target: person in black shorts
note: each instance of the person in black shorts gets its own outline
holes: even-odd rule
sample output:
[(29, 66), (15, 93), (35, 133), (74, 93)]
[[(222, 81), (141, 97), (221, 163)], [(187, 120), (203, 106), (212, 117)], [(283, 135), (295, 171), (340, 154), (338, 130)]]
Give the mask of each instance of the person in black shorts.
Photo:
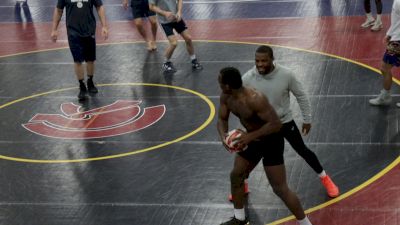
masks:
[(163, 65), (163, 70), (166, 72), (175, 72), (176, 70), (171, 62), (171, 58), (176, 47), (178, 42), (174, 30), (179, 34), (180, 34), (185, 41), (188, 53), (189, 53), (193, 70), (200, 70), (203, 68), (197, 59), (194, 51), (194, 47), (192, 42), (192, 38), (189, 32), (185, 23), (182, 18), (182, 0), (173, 1), (169, 0), (149, 0), (150, 8), (153, 11), (157, 13), (159, 21), (167, 37), (169, 42), (169, 46), (166, 50), (165, 55), (165, 61)]
[(229, 151), (230, 150), (225, 141), (229, 127), (228, 124), (230, 112), (237, 116), (247, 132), (241, 135), (237, 140), (236, 147), (240, 149), (247, 145), (248, 148), (236, 154), (234, 165), (230, 175), (231, 185), (231, 192), (233, 196), (234, 212), (234, 218), (220, 225), (243, 225), (248, 224), (248, 220), (245, 215), (244, 206), (244, 181), (250, 169), (255, 167), (262, 159), (265, 172), (268, 179), (274, 192), (285, 204), (294, 215), (298, 221), (300, 225), (311, 225), (311, 223), (305, 214), (298, 198), (295, 193), (290, 190), (287, 184), (283, 153), (284, 155), (284, 140), (280, 131), (282, 124), (277, 114), (264, 95), (254, 89), (243, 86), (240, 72), (236, 68), (230, 67), (221, 69), (218, 79), (221, 90), (218, 120), (217, 126), (219, 135), (224, 147)]
[[(158, 26), (157, 23), (156, 14), (152, 11), (149, 9), (149, 5), (148, 0), (131, 0), (131, 5), (134, 21), (135, 24), (138, 31), (143, 38), (146, 42), (147, 44), (147, 48), (149, 51), (153, 51), (157, 49), (156, 42), (156, 38)], [(143, 25), (144, 18), (148, 18), (149, 23), (150, 21), (151, 31), (151, 38), (147, 36), (147, 33)], [(124, 9), (128, 9), (128, 0), (123, 0), (123, 5)]]
[[(98, 14), (102, 25), (102, 35), (106, 40), (108, 36), (108, 30), (106, 22), (104, 6), (102, 0), (78, 0), (74, 1), (68, 0), (58, 0), (57, 5), (54, 11), (51, 38), (55, 43), (58, 37), (58, 26), (62, 16), (64, 7), (66, 10), (66, 23), (69, 47), (73, 57), (75, 73), (79, 82), (79, 86), (80, 90), (78, 96), (78, 100), (84, 100), (88, 93), (97, 93), (98, 91), (93, 82), (94, 70), (95, 69), (94, 62), (96, 59), (96, 41), (95, 39), (96, 23), (95, 17), (93, 12), (93, 8), (96, 8)], [(84, 82), (84, 69), (82, 64), (85, 60), (86, 64), (87, 78), (87, 87)]]

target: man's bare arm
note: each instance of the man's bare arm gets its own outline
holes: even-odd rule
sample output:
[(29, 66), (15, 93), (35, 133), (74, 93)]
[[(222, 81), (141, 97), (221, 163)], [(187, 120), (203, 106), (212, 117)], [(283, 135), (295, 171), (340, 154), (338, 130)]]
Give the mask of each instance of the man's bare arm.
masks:
[(56, 41), (58, 38), (58, 29), (59, 23), (62, 17), (63, 13), (63, 9), (60, 9), (56, 7), (54, 11), (52, 25), (51, 38), (53, 42), (57, 42)]
[(228, 123), (230, 111), (227, 106), (226, 103), (226, 98), (222, 95), (221, 94), (220, 101), (220, 105), (218, 113), (218, 119), (217, 126), (218, 132), (220, 136), (221, 141), (225, 141), (224, 140), (228, 132)]
[(100, 6), (96, 8), (96, 9), (98, 13), (100, 20), (100, 21), (102, 25), (102, 32), (101, 32), (103, 37), (105, 38), (103, 39), (107, 39), (108, 37), (108, 29), (106, 21), (105, 10), (103, 5)]

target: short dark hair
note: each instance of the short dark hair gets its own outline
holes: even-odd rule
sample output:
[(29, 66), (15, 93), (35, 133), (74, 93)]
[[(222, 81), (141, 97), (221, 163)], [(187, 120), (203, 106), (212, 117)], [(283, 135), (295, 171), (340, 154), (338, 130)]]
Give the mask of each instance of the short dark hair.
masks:
[(273, 52), (272, 48), (268, 46), (264, 45), (260, 46), (259, 46), (256, 51), (256, 53), (259, 53), (268, 54), (271, 59), (274, 59)]
[(233, 67), (226, 67), (220, 70), (221, 79), (221, 83), (224, 84), (228, 85), (233, 89), (238, 89), (242, 87), (242, 83), (241, 74), (239, 70)]

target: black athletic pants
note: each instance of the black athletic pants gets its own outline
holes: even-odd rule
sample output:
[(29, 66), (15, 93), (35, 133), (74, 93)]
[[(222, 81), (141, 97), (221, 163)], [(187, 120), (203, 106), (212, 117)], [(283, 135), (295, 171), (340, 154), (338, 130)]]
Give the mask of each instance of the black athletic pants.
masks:
[(323, 169), (315, 153), (310, 150), (305, 144), (302, 137), (300, 132), (294, 121), (293, 120), (291, 121), (283, 124), (281, 131), (283, 136), (290, 144), (295, 151), (308, 163), (317, 174), (322, 173)]

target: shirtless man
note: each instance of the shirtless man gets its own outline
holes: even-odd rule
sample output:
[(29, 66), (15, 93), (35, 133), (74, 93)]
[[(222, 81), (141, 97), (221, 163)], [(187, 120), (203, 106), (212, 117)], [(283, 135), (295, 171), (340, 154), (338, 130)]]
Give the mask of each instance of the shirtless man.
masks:
[(237, 147), (240, 148), (248, 145), (247, 149), (236, 154), (234, 165), (230, 175), (231, 185), (231, 192), (233, 196), (234, 212), (234, 217), (220, 225), (244, 225), (248, 224), (248, 220), (245, 215), (244, 206), (244, 181), (250, 168), (254, 168), (258, 163), (262, 159), (265, 172), (273, 190), (276, 195), (281, 198), (290, 211), (294, 214), (300, 225), (312, 225), (306, 216), (298, 198), (295, 193), (290, 190), (286, 181), (286, 175), (283, 157), (284, 147), (284, 140), (280, 132), (282, 125), (277, 114), (270, 104), (265, 96), (259, 92), (242, 86), (242, 81), (240, 72), (236, 68), (230, 67), (222, 69), (218, 78), (219, 84), (222, 91), (220, 98), (219, 116), (217, 127), (222, 142), (225, 148), (229, 149), (225, 141), (228, 130), (228, 124), (229, 116), (231, 112), (240, 119), (241, 124), (244, 126), (247, 132), (238, 138)]

